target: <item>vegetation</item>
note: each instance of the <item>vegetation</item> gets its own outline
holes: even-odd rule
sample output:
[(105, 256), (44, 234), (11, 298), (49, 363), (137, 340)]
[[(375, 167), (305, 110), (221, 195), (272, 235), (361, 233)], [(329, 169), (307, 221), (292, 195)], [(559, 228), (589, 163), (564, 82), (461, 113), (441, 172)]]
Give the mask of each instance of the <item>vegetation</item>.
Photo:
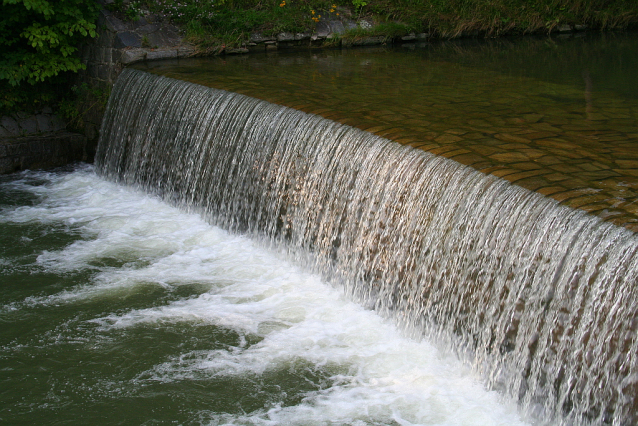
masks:
[[(451, 38), (466, 34), (493, 36), (509, 33), (521, 33), (551, 32), (563, 24), (584, 25), (592, 29), (621, 29), (638, 24), (638, 2), (622, 0), (493, 0), (488, 2), (480, 0), (239, 0), (216, 0), (212, 1), (194, 0), (159, 0), (145, 2), (146, 7), (169, 16), (173, 21), (185, 27), (192, 42), (200, 44), (214, 44), (237, 45), (248, 40), (250, 33), (261, 32), (266, 35), (272, 35), (282, 32), (295, 32), (312, 31), (321, 16), (345, 17), (357, 20), (367, 18), (385, 26), (392, 32), (387, 37), (396, 37), (413, 32), (425, 32), (434, 37)], [(381, 30), (377, 29), (358, 29), (343, 35), (345, 39), (377, 34)]]
[(93, 0), (2, 0), (2, 16), (0, 16), (0, 44), (2, 51), (0, 58), (0, 112), (10, 110), (17, 107), (23, 108), (28, 105), (35, 107), (56, 102), (69, 90), (68, 75), (85, 68), (77, 52), (83, 39), (96, 36), (95, 20), (100, 7)]

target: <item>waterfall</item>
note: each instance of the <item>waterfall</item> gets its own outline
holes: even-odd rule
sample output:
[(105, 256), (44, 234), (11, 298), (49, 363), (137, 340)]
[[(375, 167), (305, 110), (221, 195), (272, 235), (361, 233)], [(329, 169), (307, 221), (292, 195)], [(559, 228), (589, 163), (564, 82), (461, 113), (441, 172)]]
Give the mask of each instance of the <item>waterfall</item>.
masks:
[(406, 329), (453, 346), (456, 352), (474, 365), (489, 386), (518, 400), (522, 411), (545, 424), (636, 424), (638, 420), (638, 291), (638, 238), (634, 233), (497, 178), (449, 160), (320, 117), (245, 96), (127, 69), (114, 87), (101, 131), (96, 163), (99, 173), (121, 183), (139, 186), (185, 208), (200, 212), (206, 219), (229, 230), (265, 238), (294, 253), (308, 253), (310, 267), (346, 287), (346, 291), (362, 303), (395, 320)]

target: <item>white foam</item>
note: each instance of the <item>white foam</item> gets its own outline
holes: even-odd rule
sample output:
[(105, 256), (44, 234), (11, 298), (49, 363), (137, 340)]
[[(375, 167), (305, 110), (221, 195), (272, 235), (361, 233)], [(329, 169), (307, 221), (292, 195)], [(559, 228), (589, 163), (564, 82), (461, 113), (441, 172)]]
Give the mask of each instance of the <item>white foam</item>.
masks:
[[(330, 372), (329, 385), (324, 389), (305, 393), (302, 403), (292, 406), (277, 405), (241, 415), (206, 412), (199, 413), (203, 423), (212, 424), (345, 424), (512, 425), (523, 424), (515, 407), (495, 393), (485, 390), (471, 371), (455, 359), (440, 353), (432, 344), (407, 339), (393, 326), (374, 313), (346, 300), (342, 292), (323, 283), (318, 277), (290, 264), (245, 238), (232, 235), (207, 224), (196, 215), (182, 212), (148, 195), (101, 180), (88, 169), (60, 177), (50, 176), (51, 184), (36, 189), (46, 200), (42, 206), (16, 208), (3, 214), (3, 221), (64, 223), (79, 230), (87, 237), (60, 250), (43, 253), (38, 259), (39, 266), (55, 271), (90, 270), (95, 272), (91, 282), (50, 296), (25, 300), (24, 306), (55, 303), (69, 303), (91, 297), (109, 297), (119, 291), (128, 291), (143, 285), (170, 287), (196, 283), (205, 289), (199, 296), (170, 302), (163, 306), (108, 315), (94, 320), (102, 331), (180, 323), (193, 324), (211, 324), (236, 331), (240, 336), (257, 335), (259, 343), (248, 345), (245, 339), (236, 347), (226, 350), (212, 349), (184, 353), (139, 374), (135, 382), (175, 382), (218, 377), (244, 377), (285, 370), (299, 361)], [(120, 259), (124, 267), (96, 266), (96, 261), (104, 258)]]

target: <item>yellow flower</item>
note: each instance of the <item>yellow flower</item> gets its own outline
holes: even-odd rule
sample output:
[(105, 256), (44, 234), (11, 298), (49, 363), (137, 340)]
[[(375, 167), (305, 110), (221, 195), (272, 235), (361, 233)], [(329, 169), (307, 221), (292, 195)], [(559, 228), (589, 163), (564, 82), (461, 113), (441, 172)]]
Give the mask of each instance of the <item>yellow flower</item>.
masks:
[(315, 11), (313, 10), (311, 10), (311, 14), (314, 15), (315, 15)]

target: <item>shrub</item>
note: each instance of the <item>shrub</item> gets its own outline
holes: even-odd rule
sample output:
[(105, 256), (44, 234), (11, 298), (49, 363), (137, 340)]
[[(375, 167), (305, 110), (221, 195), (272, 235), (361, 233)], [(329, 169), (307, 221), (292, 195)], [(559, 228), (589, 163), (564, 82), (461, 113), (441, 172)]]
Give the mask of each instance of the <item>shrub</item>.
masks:
[(27, 103), (42, 103), (49, 102), (59, 94), (61, 85), (68, 81), (68, 73), (73, 73), (85, 68), (78, 55), (78, 48), (84, 38), (97, 36), (95, 22), (100, 6), (93, 0), (2, 0), (3, 12), (0, 18), (0, 44), (3, 52), (0, 56), (0, 111), (23, 106)]

